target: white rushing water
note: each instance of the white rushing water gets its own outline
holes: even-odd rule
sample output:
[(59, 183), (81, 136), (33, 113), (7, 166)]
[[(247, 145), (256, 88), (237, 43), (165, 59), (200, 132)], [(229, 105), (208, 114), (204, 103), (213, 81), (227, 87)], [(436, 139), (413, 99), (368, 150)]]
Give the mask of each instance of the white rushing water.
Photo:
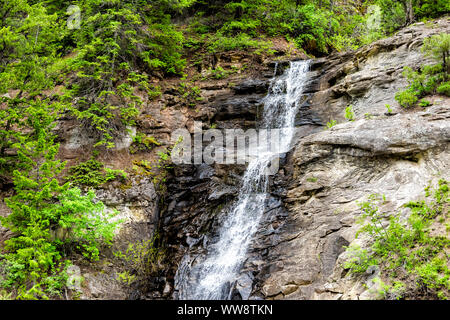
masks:
[(279, 152), (257, 152), (250, 160), (242, 180), (242, 184), (238, 198), (228, 209), (224, 222), (219, 231), (219, 240), (208, 248), (208, 253), (205, 258), (191, 268), (188, 264), (191, 257), (185, 256), (177, 272), (175, 285), (179, 291), (178, 299), (219, 300), (229, 298), (229, 284), (234, 282), (246, 256), (247, 250), (257, 229), (265, 208), (268, 191), (268, 178), (266, 170), (272, 160), (290, 149), (295, 130), (294, 125), (295, 118), (306, 81), (309, 67), (309, 61), (292, 62), (283, 75), (272, 79), (268, 94), (264, 99), (264, 117), (260, 128), (280, 128), (280, 139)]

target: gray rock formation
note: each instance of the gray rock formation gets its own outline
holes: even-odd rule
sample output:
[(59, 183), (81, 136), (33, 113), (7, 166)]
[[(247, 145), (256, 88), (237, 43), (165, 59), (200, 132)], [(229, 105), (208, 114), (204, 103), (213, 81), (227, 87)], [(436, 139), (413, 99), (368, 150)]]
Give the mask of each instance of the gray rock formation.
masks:
[(273, 261), (263, 268), (271, 271), (261, 276), (259, 291), (265, 298), (308, 299), (343, 299), (374, 298), (366, 293), (364, 288), (350, 277), (346, 278), (340, 262), (345, 258), (344, 247), (355, 241), (365, 241), (360, 239), (355, 240), (355, 235), (360, 226), (355, 222), (360, 214), (357, 202), (365, 200), (371, 193), (386, 194), (387, 202), (380, 208), (384, 212), (402, 212), (408, 214), (401, 206), (408, 202), (419, 198), (430, 181), (436, 182), (440, 177), (448, 179), (450, 156), (448, 146), (450, 139), (450, 98), (426, 111), (409, 114), (399, 114), (393, 117), (382, 116), (378, 118), (345, 123), (302, 139), (298, 145), (292, 157), (293, 172), (288, 181), (288, 191), (284, 200), (288, 208), (289, 215), (281, 231), (279, 243), (270, 249), (266, 261)]

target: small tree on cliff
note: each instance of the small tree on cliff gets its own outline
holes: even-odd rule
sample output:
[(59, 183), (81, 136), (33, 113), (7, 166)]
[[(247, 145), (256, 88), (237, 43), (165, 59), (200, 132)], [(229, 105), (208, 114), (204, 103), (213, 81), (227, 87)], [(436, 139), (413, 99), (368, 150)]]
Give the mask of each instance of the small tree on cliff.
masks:
[(425, 39), (423, 44), (422, 51), (425, 55), (430, 56), (438, 62), (442, 62), (442, 66), (444, 73), (445, 78), (447, 79), (450, 72), (450, 60), (449, 62), (450, 54), (450, 34), (446, 33), (442, 33)]

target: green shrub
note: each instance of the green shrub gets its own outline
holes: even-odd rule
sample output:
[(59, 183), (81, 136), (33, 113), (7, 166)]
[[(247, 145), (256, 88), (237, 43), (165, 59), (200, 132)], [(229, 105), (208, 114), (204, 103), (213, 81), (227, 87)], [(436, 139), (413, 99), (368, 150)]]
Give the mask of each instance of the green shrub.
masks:
[(268, 42), (252, 39), (252, 37), (245, 33), (240, 33), (234, 36), (227, 36), (219, 32), (210, 38), (208, 42), (208, 52), (216, 52), (229, 51), (241, 49), (257, 49), (268, 46)]
[(450, 80), (439, 85), (436, 91), (439, 93), (450, 97)]
[(429, 100), (422, 99), (419, 104), (419, 106), (425, 108), (431, 105), (431, 102), (427, 101)]
[(198, 102), (204, 100), (201, 96), (201, 89), (197, 86), (193, 85), (193, 83), (181, 82), (180, 83), (180, 87), (179, 85), (178, 91), (181, 96), (183, 99), (183, 104), (190, 107), (194, 107)]
[[(407, 89), (396, 94), (396, 99), (402, 107), (410, 107), (416, 104), (418, 99), (429, 94), (440, 93), (446, 95), (450, 95), (448, 88), (447, 82), (450, 65), (448, 58), (450, 54), (450, 35), (442, 33), (425, 39), (421, 50), (427, 55), (432, 57), (439, 63), (432, 65), (423, 66), (417, 71), (413, 71), (410, 67), (405, 67), (403, 74), (407, 79), (409, 84)], [(423, 107), (430, 105), (423, 101), (419, 104)]]
[(142, 133), (137, 133), (133, 138), (133, 142), (131, 146), (130, 147), (130, 153), (136, 153), (138, 152), (151, 150), (154, 146), (160, 146), (161, 144), (152, 136), (148, 136)]
[(136, 282), (148, 282), (152, 277), (157, 276), (160, 271), (164, 269), (164, 264), (165, 254), (163, 249), (157, 246), (158, 235), (149, 240), (144, 240), (129, 244), (126, 250), (118, 251), (114, 252), (115, 257), (122, 261), (124, 268), (123, 272), (118, 273), (117, 280), (129, 286)]
[(344, 269), (349, 269), (351, 272), (356, 274), (365, 273), (370, 266), (374, 266), (378, 265), (378, 261), (372, 256), (368, 252), (368, 250), (363, 249), (359, 246), (355, 245), (350, 245), (352, 246), (346, 247), (349, 257), (343, 264)]
[(354, 121), (355, 117), (355, 114), (353, 110), (353, 106), (351, 105), (349, 106), (345, 109), (345, 118), (349, 121)]
[(450, 57), (450, 33), (440, 33), (442, 34), (432, 36), (424, 39), (424, 43), (422, 48), (422, 52), (429, 56), (433, 58), (438, 62), (442, 62), (443, 70), (447, 78), (448, 71), (450, 73), (450, 65), (449, 61)]
[(416, 95), (412, 90), (408, 89), (403, 91), (398, 92), (395, 96), (395, 98), (397, 101), (401, 106), (406, 108), (414, 106), (417, 102), (418, 101), (418, 97)]
[[(184, 36), (171, 22), (166, 12), (178, 5), (155, 0), (151, 5), (145, 2), (115, 1), (105, 3), (88, 1), (81, 3), (83, 15), (81, 28), (74, 31), (73, 36), (76, 42), (78, 54), (67, 61), (67, 71), (74, 76), (68, 77), (66, 99), (73, 103), (71, 110), (74, 116), (82, 122), (97, 135), (98, 142), (96, 146), (114, 147), (114, 139), (129, 126), (134, 125), (143, 102), (142, 96), (151, 99), (159, 95), (159, 88), (153, 85), (151, 80), (152, 76), (160, 74), (169, 75), (181, 75), (187, 62), (182, 57)], [(137, 94), (138, 89), (141, 94)]]
[(97, 188), (106, 182), (111, 181), (117, 179), (126, 179), (126, 173), (121, 170), (115, 170), (104, 167), (104, 164), (94, 159), (89, 160), (78, 164), (70, 168), (69, 169), (69, 175), (65, 179), (75, 185), (92, 187)]

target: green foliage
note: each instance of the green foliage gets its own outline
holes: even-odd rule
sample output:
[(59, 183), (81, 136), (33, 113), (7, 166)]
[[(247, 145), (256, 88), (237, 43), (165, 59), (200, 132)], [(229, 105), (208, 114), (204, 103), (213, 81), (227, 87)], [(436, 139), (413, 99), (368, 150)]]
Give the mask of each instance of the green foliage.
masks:
[(325, 54), (334, 49), (341, 50), (355, 49), (362, 45), (378, 39), (384, 34), (383, 30), (377, 26), (377, 16), (381, 15), (380, 10), (370, 10), (369, 5), (377, 1), (370, 1), (346, 3), (337, 3), (333, 1), (305, 1), (283, 0), (270, 1), (266, 0), (243, 0), (241, 1), (224, 1), (224, 10), (220, 5), (199, 1), (194, 5), (201, 13), (196, 16), (190, 26), (190, 32), (203, 36), (212, 34), (217, 40), (213, 45), (209, 45), (209, 52), (256, 47), (261, 35), (271, 37), (283, 36), (308, 52), (315, 54)]
[[(392, 0), (347, 1), (346, 2), (306, 0), (302, 1), (286, 0), (243, 0), (239, 1), (225, 1), (213, 2), (198, 1), (192, 5), (197, 12), (190, 25), (189, 32), (200, 36), (190, 46), (194, 45), (198, 47), (205, 40), (204, 36), (211, 36), (215, 40), (213, 45), (209, 44), (209, 52), (250, 48), (249, 43), (262, 37), (261, 35), (270, 37), (283, 36), (308, 52), (315, 54), (322, 54), (327, 53), (334, 49), (339, 50), (352, 50), (385, 36), (414, 21), (414, 14), (417, 18), (434, 17), (445, 14), (448, 10), (448, 4), (443, 0), (412, 1), (413, 6), (410, 11), (409, 0), (396, 1)], [(412, 10), (412, 21), (410, 14)]]
[(81, 27), (70, 31), (66, 26), (66, 6), (54, 1), (30, 1), (22, 0), (10, 2), (2, 1), (2, 22), (0, 29), (0, 94), (12, 90), (19, 90), (16, 99), (21, 99), (25, 96), (32, 97), (48, 89), (53, 89), (55, 85), (64, 85), (58, 98), (72, 105), (67, 109), (84, 125), (84, 129), (92, 131), (97, 137), (97, 146), (113, 147), (115, 138), (129, 126), (134, 125), (144, 99), (153, 99), (161, 94), (158, 87), (152, 83), (152, 78), (182, 73), (186, 63), (182, 57), (184, 36), (171, 21), (169, 13), (175, 13), (193, 4), (194, 1), (171, 1), (159, 0), (150, 2), (144, 1), (110, 1), (106, 2), (87, 0), (77, 2), (82, 12)]
[(241, 33), (237, 35), (233, 36), (227, 36), (220, 32), (210, 37), (207, 43), (207, 47), (208, 51), (212, 53), (217, 52), (229, 51), (241, 49), (255, 49), (264, 48), (268, 46), (267, 42), (252, 39), (252, 37), (245, 33)]
[(137, 133), (133, 138), (133, 142), (131, 146), (130, 147), (130, 153), (136, 153), (138, 152), (151, 150), (154, 146), (160, 146), (161, 144), (152, 136), (148, 136), (142, 133)]
[(144, 176), (152, 175), (154, 174), (152, 165), (149, 161), (145, 160), (139, 160), (141, 161), (134, 160), (133, 163), (133, 170), (135, 174), (140, 175), (146, 175)]
[(423, 99), (419, 102), (419, 106), (425, 108), (431, 105), (431, 104), (432, 103), (427, 100)]
[(418, 98), (414, 91), (407, 89), (408, 90), (401, 91), (397, 93), (396, 92), (395, 98), (397, 101), (401, 106), (406, 108), (414, 106), (417, 102)]
[[(407, 22), (408, 1), (379, 0), (346, 2), (306, 0), (302, 1), (286, 0), (249, 0), (209, 2), (196, 0), (176, 1), (159, 0), (151, 1), (106, 1), (83, 0), (76, 2), (82, 13), (80, 29), (68, 29), (66, 7), (58, 1), (18, 1), (2, 1), (0, 32), (0, 93), (17, 90), (15, 95), (8, 103), (8, 110), (2, 110), (0, 129), (0, 152), (4, 154), (14, 141), (13, 127), (21, 120), (20, 112), (26, 105), (28, 100), (44, 93), (68, 104), (67, 108), (71, 115), (79, 120), (84, 130), (90, 130), (97, 138), (96, 147), (113, 148), (117, 136), (136, 123), (143, 101), (162, 95), (155, 79), (160, 80), (167, 76), (182, 75), (186, 65), (185, 54), (190, 50), (203, 52), (199, 56), (232, 50), (251, 50), (255, 53), (272, 54), (271, 43), (267, 38), (282, 36), (307, 52), (319, 55), (335, 50), (355, 49), (395, 30)], [(418, 18), (435, 17), (448, 12), (449, 6), (445, 0), (413, 1), (413, 12)], [(432, 55), (443, 54), (443, 69), (448, 68), (448, 34), (430, 39), (424, 49)], [(213, 63), (211, 76), (216, 79), (224, 78), (228, 73)], [(187, 18), (191, 23), (186, 30), (173, 22), (172, 17)], [(13, 161), (1, 157), (0, 170), (12, 171)], [(440, 86), (439, 93), (448, 93), (446, 86)], [(186, 104), (195, 105), (190, 96)]]
[(443, 33), (424, 39), (424, 43), (422, 48), (422, 52), (436, 60), (438, 62), (442, 62), (442, 65), (444, 73), (447, 74), (450, 72), (450, 65), (449, 61), (450, 57), (450, 34), (446, 33)]
[(56, 177), (63, 169), (65, 164), (55, 158), (60, 145), (54, 143), (55, 136), (50, 132), (58, 115), (59, 106), (48, 105), (43, 102), (38, 102), (25, 109), (25, 121), (31, 130), (29, 134), (20, 136), (13, 146), (17, 150), (20, 170), (15, 170), (13, 174), (14, 178), (15, 194), (4, 201), (11, 210), (11, 214), (0, 218), (1, 224), (12, 231), (16, 235), (5, 242), (5, 252), (0, 262), (2, 273), (0, 286), (5, 288), (16, 287), (19, 299), (47, 298), (58, 294), (64, 285), (66, 277), (64, 269), (71, 263), (63, 260), (67, 247), (76, 249), (90, 259), (98, 259), (100, 245), (111, 243), (117, 224), (110, 221), (113, 215), (104, 213), (103, 203), (93, 201), (96, 195), (92, 192), (85, 196), (81, 195), (81, 190), (74, 188), (70, 188), (69, 184), (60, 185)]
[(12, 300), (12, 293), (9, 293), (5, 290), (0, 290), (0, 300)]
[(380, 299), (387, 299), (394, 300), (392, 299), (400, 300), (403, 296), (406, 290), (406, 286), (403, 282), (399, 281), (393, 281), (393, 284), (391, 285), (384, 283), (379, 277), (375, 277), (372, 281), (377, 284), (379, 289), (377, 289), (377, 297)]
[(439, 93), (447, 96), (450, 97), (450, 80), (439, 85), (436, 90)]
[[(349, 259), (343, 264), (344, 268), (349, 269), (356, 274), (364, 273), (370, 266), (375, 265), (379, 267), (384, 275), (394, 284), (393, 288), (399, 289), (406, 287), (410, 292), (424, 292), (428, 295), (447, 300), (450, 287), (450, 271), (448, 267), (449, 257), (443, 253), (450, 245), (450, 239), (442, 235), (431, 235), (431, 224), (442, 223), (448, 218), (449, 189), (446, 180), (440, 180), (436, 189), (432, 191), (430, 186), (425, 189), (427, 198), (432, 199), (407, 203), (405, 206), (411, 209), (411, 213), (406, 222), (402, 221), (399, 215), (395, 214), (388, 215), (379, 211), (378, 204), (386, 201), (384, 196), (370, 195), (368, 200), (359, 204), (363, 213), (361, 222), (366, 223), (358, 232), (357, 236), (362, 233), (366, 234), (373, 240), (370, 250), (363, 249), (353, 246), (348, 247)], [(410, 283), (416, 283), (412, 288)]]
[(381, 7), (381, 26), (388, 34), (400, 28), (421, 19), (431, 18), (435, 18), (450, 12), (450, 4), (445, 0), (419, 0), (421, 1), (413, 0), (378, 0), (372, 2)]
[[(430, 94), (438, 93), (450, 96), (447, 79), (449, 71), (450, 39), (449, 34), (440, 34), (425, 39), (421, 50), (427, 55), (432, 57), (438, 62), (443, 62), (432, 65), (423, 66), (417, 71), (412, 70), (409, 66), (404, 68), (403, 76), (407, 78), (409, 85), (406, 89), (397, 93), (395, 97), (398, 103), (402, 106), (407, 108), (413, 106), (418, 102), (420, 98)], [(425, 107), (430, 104), (422, 100), (420, 106)]]
[(126, 250), (114, 252), (115, 257), (119, 259), (123, 264), (125, 271), (118, 273), (117, 280), (129, 286), (136, 282), (147, 282), (152, 277), (156, 276), (162, 270), (164, 266), (163, 262), (165, 258), (165, 254), (163, 249), (157, 246), (158, 237), (156, 236), (151, 239), (129, 244)]
[(384, 31), (388, 34), (393, 32), (406, 25), (406, 15), (405, 8), (404, 4), (400, 1), (388, 0), (379, 0), (375, 3), (381, 8), (382, 15), (381, 16), (381, 26)]
[(442, 299), (448, 299), (448, 291), (450, 288), (450, 269), (447, 267), (446, 260), (442, 258), (435, 257), (430, 261), (417, 267), (416, 270), (419, 278), (418, 280), (420, 285), (421, 285), (432, 290), (438, 290), (438, 297)]
[(327, 121), (326, 128), (326, 129), (330, 129), (336, 125), (338, 124), (336, 120), (332, 119), (328, 122)]
[(127, 176), (125, 172), (121, 170), (115, 170), (104, 167), (104, 164), (94, 159), (91, 159), (87, 161), (80, 163), (73, 167), (69, 168), (69, 176), (65, 178), (68, 181), (75, 185), (82, 186), (86, 186), (96, 188), (109, 181), (120, 179), (125, 180)]
[(219, 65), (217, 68), (213, 70), (214, 69), (209, 70), (210, 77), (217, 80), (221, 79), (226, 78), (229, 73), (221, 67)]
[(58, 70), (52, 70), (51, 66), (56, 61), (61, 39), (63, 32), (57, 20), (57, 15), (48, 13), (43, 3), (28, 3), (28, 1), (3, 1), (1, 3), (2, 21), (0, 25), (0, 68), (0, 93), (4, 93), (11, 89), (19, 90), (18, 98), (22, 98), (22, 93), (27, 92), (29, 96), (34, 96), (44, 89), (50, 88), (54, 83)]
[(351, 272), (356, 274), (361, 273), (365, 273), (367, 269), (371, 266), (377, 265), (378, 261), (374, 257), (368, 253), (368, 250), (363, 249), (357, 245), (352, 245), (347, 247), (348, 259), (344, 262), (343, 267), (350, 270)]
[(365, 112), (364, 117), (366, 120), (371, 120), (373, 117), (374, 116), (370, 113), (366, 113)]
[(345, 113), (345, 118), (349, 121), (354, 121), (355, 119), (355, 114), (353, 110), (353, 106), (351, 105), (347, 107), (346, 106)]
[(52, 89), (60, 77), (61, 68), (58, 56), (61, 49), (61, 42), (64, 32), (60, 25), (56, 14), (49, 14), (43, 3), (30, 2), (23, 0), (16, 1), (1, 1), (0, 8), (1, 19), (0, 27), (0, 95), (6, 95), (0, 98), (1, 109), (0, 114), (0, 178), (4, 177), (8, 180), (12, 178), (12, 172), (17, 168), (18, 158), (7, 151), (13, 149), (13, 145), (18, 142), (22, 130), (26, 127), (25, 118), (25, 110), (33, 103), (37, 94), (42, 101), (48, 97), (42, 91)]
[(385, 104), (386, 110), (387, 108), (387, 113), (391, 114), (392, 112), (392, 108), (389, 104)]
[(183, 100), (183, 104), (190, 107), (194, 107), (198, 102), (204, 100), (201, 96), (201, 89), (191, 83), (183, 82), (181, 82), (179, 86), (178, 91)]
[(24, 127), (23, 110), (25, 108), (20, 99), (14, 99), (2, 98), (0, 103), (5, 103), (7, 107), (3, 109), (0, 109), (0, 177), (5, 177), (10, 178), (13, 171), (17, 166), (17, 157), (13, 155), (8, 154), (7, 150), (12, 148), (13, 146), (18, 140), (21, 135), (20, 131), (16, 129)]
[(75, 75), (74, 79), (70, 78), (70, 93), (66, 96), (76, 102), (71, 110), (78, 119), (84, 122), (98, 134), (98, 146), (114, 147), (114, 138), (128, 126), (134, 125), (143, 101), (142, 95), (152, 99), (160, 94), (159, 89), (150, 83), (149, 75), (157, 75), (161, 72), (168, 74), (179, 74), (184, 70), (185, 62), (181, 57), (183, 36), (171, 23), (169, 17), (164, 14), (163, 0), (149, 5), (142, 1), (111, 1), (105, 4), (93, 1), (84, 1), (81, 5), (86, 17), (82, 22), (81, 28), (75, 31), (73, 36), (77, 44), (78, 53), (70, 62), (68, 71)]

